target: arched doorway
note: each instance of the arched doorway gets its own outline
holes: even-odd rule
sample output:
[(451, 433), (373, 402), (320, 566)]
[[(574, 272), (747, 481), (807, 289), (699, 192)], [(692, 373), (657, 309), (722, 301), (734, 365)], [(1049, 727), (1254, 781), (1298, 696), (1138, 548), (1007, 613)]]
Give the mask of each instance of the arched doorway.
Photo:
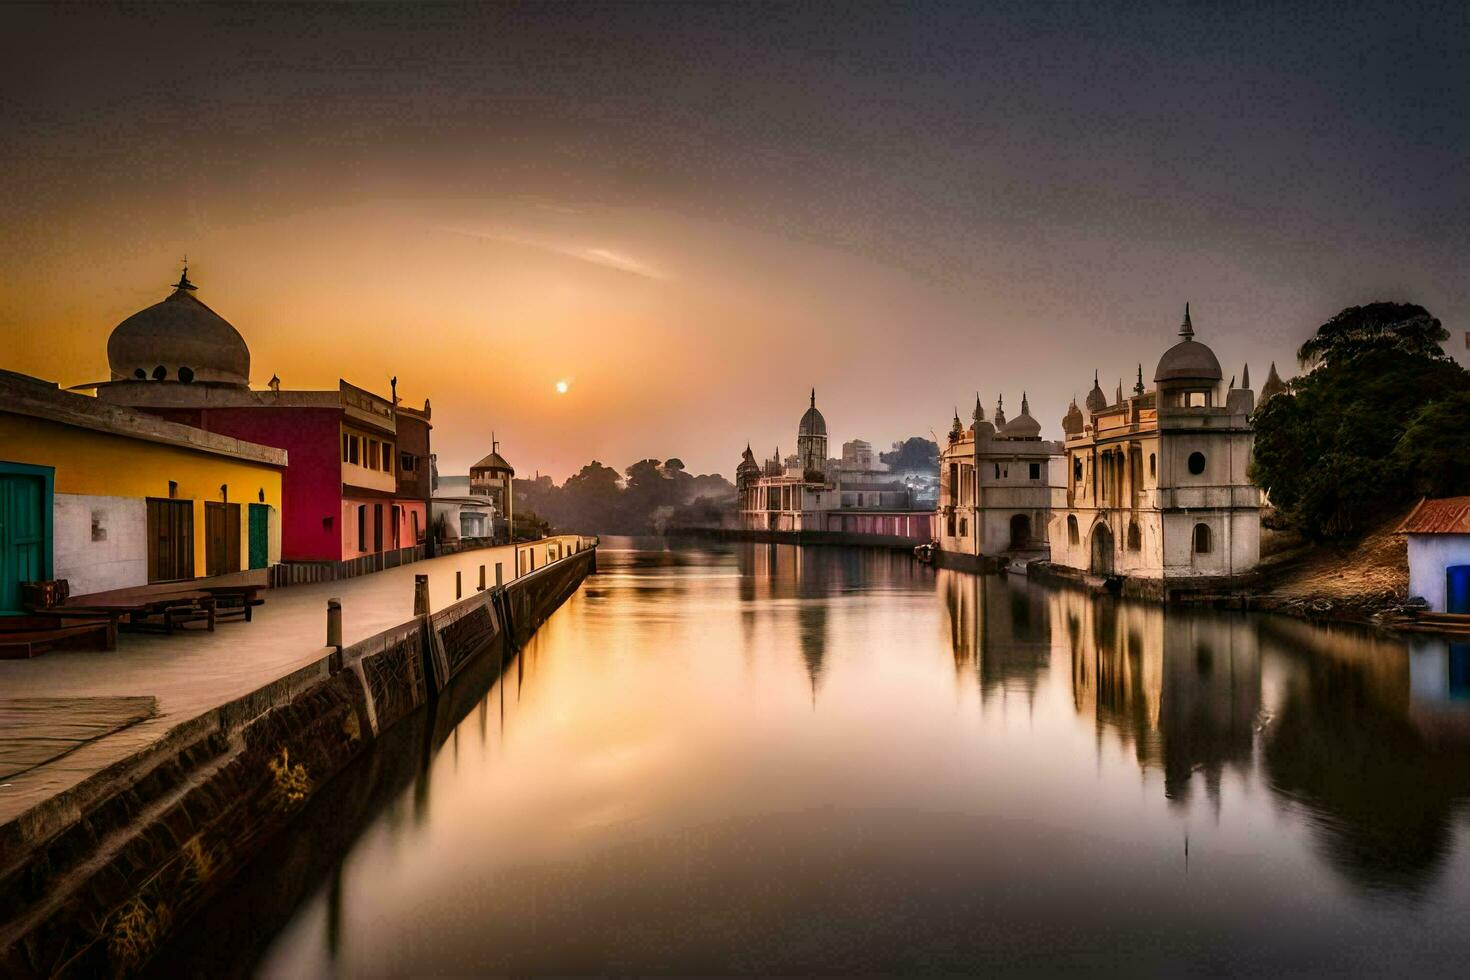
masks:
[(1106, 577), (1114, 574), (1114, 540), (1110, 528), (1104, 523), (1099, 523), (1092, 534), (1090, 569), (1093, 574)]
[(1029, 516), (1024, 514), (1015, 514), (1010, 519), (1010, 550), (1024, 550), (1030, 547), (1031, 535), (1031, 524)]

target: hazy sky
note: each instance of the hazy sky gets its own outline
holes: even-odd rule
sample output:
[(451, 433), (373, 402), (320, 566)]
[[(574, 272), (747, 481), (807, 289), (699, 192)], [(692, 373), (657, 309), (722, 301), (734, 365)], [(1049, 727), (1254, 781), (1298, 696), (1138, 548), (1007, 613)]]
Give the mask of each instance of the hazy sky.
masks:
[(1386, 298), (1422, 302), (1459, 336), (1470, 317), (1470, 5), (1026, 3), (1013, 4), (428, 6), (0, 8), (0, 366), (71, 384), (106, 378), (106, 335), (120, 319), (166, 295), (186, 252), (202, 299), (237, 326), (251, 345), (256, 386), (278, 373), (287, 388), (333, 384), (338, 377), (384, 392), (393, 373), (407, 402), (432, 397), (443, 472), (462, 472), (498, 434), (517, 471), (563, 477), (593, 457), (620, 468), (639, 457), (680, 455), (692, 470), (731, 472), (748, 438), (759, 454), (794, 450), (795, 428), (813, 385), (833, 443), (945, 432), (954, 404), (967, 416), (976, 391), (1014, 414), (1024, 388), (1047, 436), (1057, 437), (1068, 398), (1085, 393), (1096, 366), (1109, 392), (1142, 361), (1147, 381), (1189, 299), (1198, 331), (1232, 374), (1248, 359), (1256, 385), (1318, 324), (1345, 305)]

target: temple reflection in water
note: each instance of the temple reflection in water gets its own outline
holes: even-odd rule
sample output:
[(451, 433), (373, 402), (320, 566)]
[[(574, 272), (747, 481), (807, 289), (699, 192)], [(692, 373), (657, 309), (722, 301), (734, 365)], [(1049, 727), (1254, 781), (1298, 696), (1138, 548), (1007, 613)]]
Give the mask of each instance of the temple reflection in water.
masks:
[(1199, 791), (1218, 809), (1222, 780), (1232, 775), (1246, 784), (1264, 783), (1280, 806), (1298, 809), (1307, 817), (1321, 855), (1360, 888), (1415, 893), (1429, 884), (1452, 846), (1456, 810), (1470, 795), (1470, 646), (1425, 638), (1408, 641), (1353, 627), (1326, 627), (1282, 617), (1178, 609), (1093, 596), (1070, 588), (1047, 592), (1012, 578), (979, 578), (941, 570), (937, 575), (957, 671), (972, 671), (984, 699), (1000, 692), (1033, 696), (1050, 669), (1068, 673), (1075, 716), (1093, 729), (1099, 753), (1109, 742), (1130, 751), (1142, 771), (1159, 773), (1169, 805), (1181, 806)]

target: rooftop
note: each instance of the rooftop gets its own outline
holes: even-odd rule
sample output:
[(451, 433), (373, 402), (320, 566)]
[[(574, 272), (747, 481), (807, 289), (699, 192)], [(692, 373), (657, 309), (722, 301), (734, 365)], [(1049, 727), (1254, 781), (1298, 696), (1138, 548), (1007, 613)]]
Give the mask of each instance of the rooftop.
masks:
[(1455, 497), (1421, 500), (1397, 529), (1396, 533), (1405, 534), (1470, 534), (1470, 496)]

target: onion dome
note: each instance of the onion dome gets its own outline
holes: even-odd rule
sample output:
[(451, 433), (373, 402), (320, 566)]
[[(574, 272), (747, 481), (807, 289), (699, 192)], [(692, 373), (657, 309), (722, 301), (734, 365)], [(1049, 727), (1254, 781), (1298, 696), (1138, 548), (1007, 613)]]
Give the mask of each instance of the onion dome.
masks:
[(1077, 435), (1083, 432), (1085, 423), (1082, 413), (1076, 402), (1074, 397), (1071, 401), (1069, 408), (1062, 422), (1062, 428), (1064, 433), (1069, 436)]
[(1179, 334), (1182, 340), (1164, 353), (1157, 366), (1155, 377), (1155, 382), (1172, 381), (1221, 381), (1223, 376), (1218, 360), (1211, 349), (1193, 339), (1194, 333), (1187, 303)]
[(1098, 373), (1095, 369), (1094, 385), (1085, 400), (1085, 406), (1089, 412), (1095, 413), (1101, 411), (1107, 407), (1107, 400), (1098, 381)]
[(1272, 361), (1268, 372), (1268, 376), (1261, 390), (1261, 400), (1262, 404), (1273, 396), (1284, 393), (1287, 387), (1277, 373), (1276, 364)]
[(1007, 420), (1003, 408), (1003, 395), (998, 396), (997, 405), (993, 419), (993, 422), (997, 429), (1002, 429), (1005, 425)]
[(827, 432), (824, 418), (815, 406), (815, 392), (812, 388), (810, 406), (800, 420), (798, 436), (826, 436)]
[(1040, 424), (1029, 413), (1029, 403), (1024, 391), (1020, 414), (1005, 425), (1001, 434), (1007, 438), (1022, 439), (1038, 438), (1041, 430)]
[(186, 266), (171, 296), (126, 318), (111, 332), (107, 347), (112, 380), (141, 380), (197, 382), (248, 386), (250, 370), (250, 353), (242, 335), (230, 324), (192, 294), (198, 287), (188, 279)]

